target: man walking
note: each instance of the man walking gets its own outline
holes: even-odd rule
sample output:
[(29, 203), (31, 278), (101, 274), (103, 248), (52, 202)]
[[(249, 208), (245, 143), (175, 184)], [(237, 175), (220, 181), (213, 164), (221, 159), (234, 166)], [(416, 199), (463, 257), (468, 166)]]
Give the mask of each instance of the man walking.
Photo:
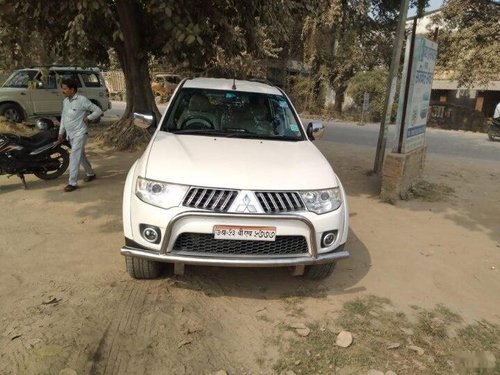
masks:
[(102, 115), (102, 110), (85, 97), (77, 93), (78, 89), (77, 84), (73, 79), (63, 79), (61, 85), (62, 92), (65, 97), (63, 104), (63, 108), (60, 125), (59, 134), (59, 141), (62, 142), (66, 137), (71, 145), (72, 150), (70, 158), (69, 171), (69, 180), (68, 184), (64, 189), (65, 192), (70, 192), (76, 190), (78, 186), (77, 183), (80, 163), (86, 172), (85, 182), (89, 182), (95, 179), (96, 175), (85, 155), (85, 147), (88, 135), (87, 124)]

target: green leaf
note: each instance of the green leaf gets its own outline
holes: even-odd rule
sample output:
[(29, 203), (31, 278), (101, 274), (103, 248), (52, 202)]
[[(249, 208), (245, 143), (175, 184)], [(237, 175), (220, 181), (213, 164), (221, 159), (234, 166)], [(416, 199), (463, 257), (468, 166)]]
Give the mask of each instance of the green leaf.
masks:
[(166, 7), (165, 9), (165, 13), (167, 16), (167, 17), (171, 18), (172, 16), (172, 9), (170, 7)]
[(184, 33), (180, 33), (177, 38), (177, 41), (180, 42), (184, 41), (184, 40), (186, 36)]
[(195, 41), (196, 37), (194, 35), (190, 35), (186, 38), (186, 42), (189, 46), (190, 45)]
[(201, 45), (203, 45), (203, 41), (200, 36), (197, 36), (196, 38), (197, 42)]

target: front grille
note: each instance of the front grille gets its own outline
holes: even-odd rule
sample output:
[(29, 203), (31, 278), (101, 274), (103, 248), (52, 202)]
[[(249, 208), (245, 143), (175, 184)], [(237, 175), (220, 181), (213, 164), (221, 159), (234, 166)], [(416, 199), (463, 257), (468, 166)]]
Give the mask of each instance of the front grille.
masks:
[(172, 251), (177, 254), (211, 256), (215, 255), (236, 256), (276, 256), (297, 255), (306, 254), (308, 251), (307, 240), (302, 236), (277, 236), (275, 241), (228, 240), (224, 239), (214, 239), (213, 234), (197, 233), (182, 233), (176, 240)]
[(261, 206), (266, 213), (288, 212), (293, 211), (303, 210), (305, 208), (303, 203), (298, 193), (296, 192), (256, 192), (255, 194)]
[(200, 188), (191, 188), (183, 201), (183, 206), (195, 208), (222, 212), (226, 212), (232, 204), (238, 193), (236, 190), (224, 190)]

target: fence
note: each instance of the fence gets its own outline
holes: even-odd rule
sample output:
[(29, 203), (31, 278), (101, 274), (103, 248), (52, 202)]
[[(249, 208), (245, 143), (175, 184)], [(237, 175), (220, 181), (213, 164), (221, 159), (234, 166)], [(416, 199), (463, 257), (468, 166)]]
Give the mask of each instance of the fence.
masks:
[(110, 98), (114, 100), (121, 100), (119, 101), (125, 100), (126, 90), (125, 80), (123, 72), (120, 70), (113, 71), (109, 71), (103, 72), (103, 77), (104, 75), (105, 82), (110, 94)]

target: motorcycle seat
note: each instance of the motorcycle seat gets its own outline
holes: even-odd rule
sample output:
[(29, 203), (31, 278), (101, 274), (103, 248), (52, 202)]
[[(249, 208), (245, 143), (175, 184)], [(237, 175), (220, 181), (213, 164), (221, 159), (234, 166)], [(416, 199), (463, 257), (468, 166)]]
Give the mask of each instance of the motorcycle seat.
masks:
[(52, 142), (56, 141), (57, 139), (51, 131), (42, 131), (30, 137), (25, 137), (21, 136), (18, 142), (23, 146), (30, 149), (36, 149)]

